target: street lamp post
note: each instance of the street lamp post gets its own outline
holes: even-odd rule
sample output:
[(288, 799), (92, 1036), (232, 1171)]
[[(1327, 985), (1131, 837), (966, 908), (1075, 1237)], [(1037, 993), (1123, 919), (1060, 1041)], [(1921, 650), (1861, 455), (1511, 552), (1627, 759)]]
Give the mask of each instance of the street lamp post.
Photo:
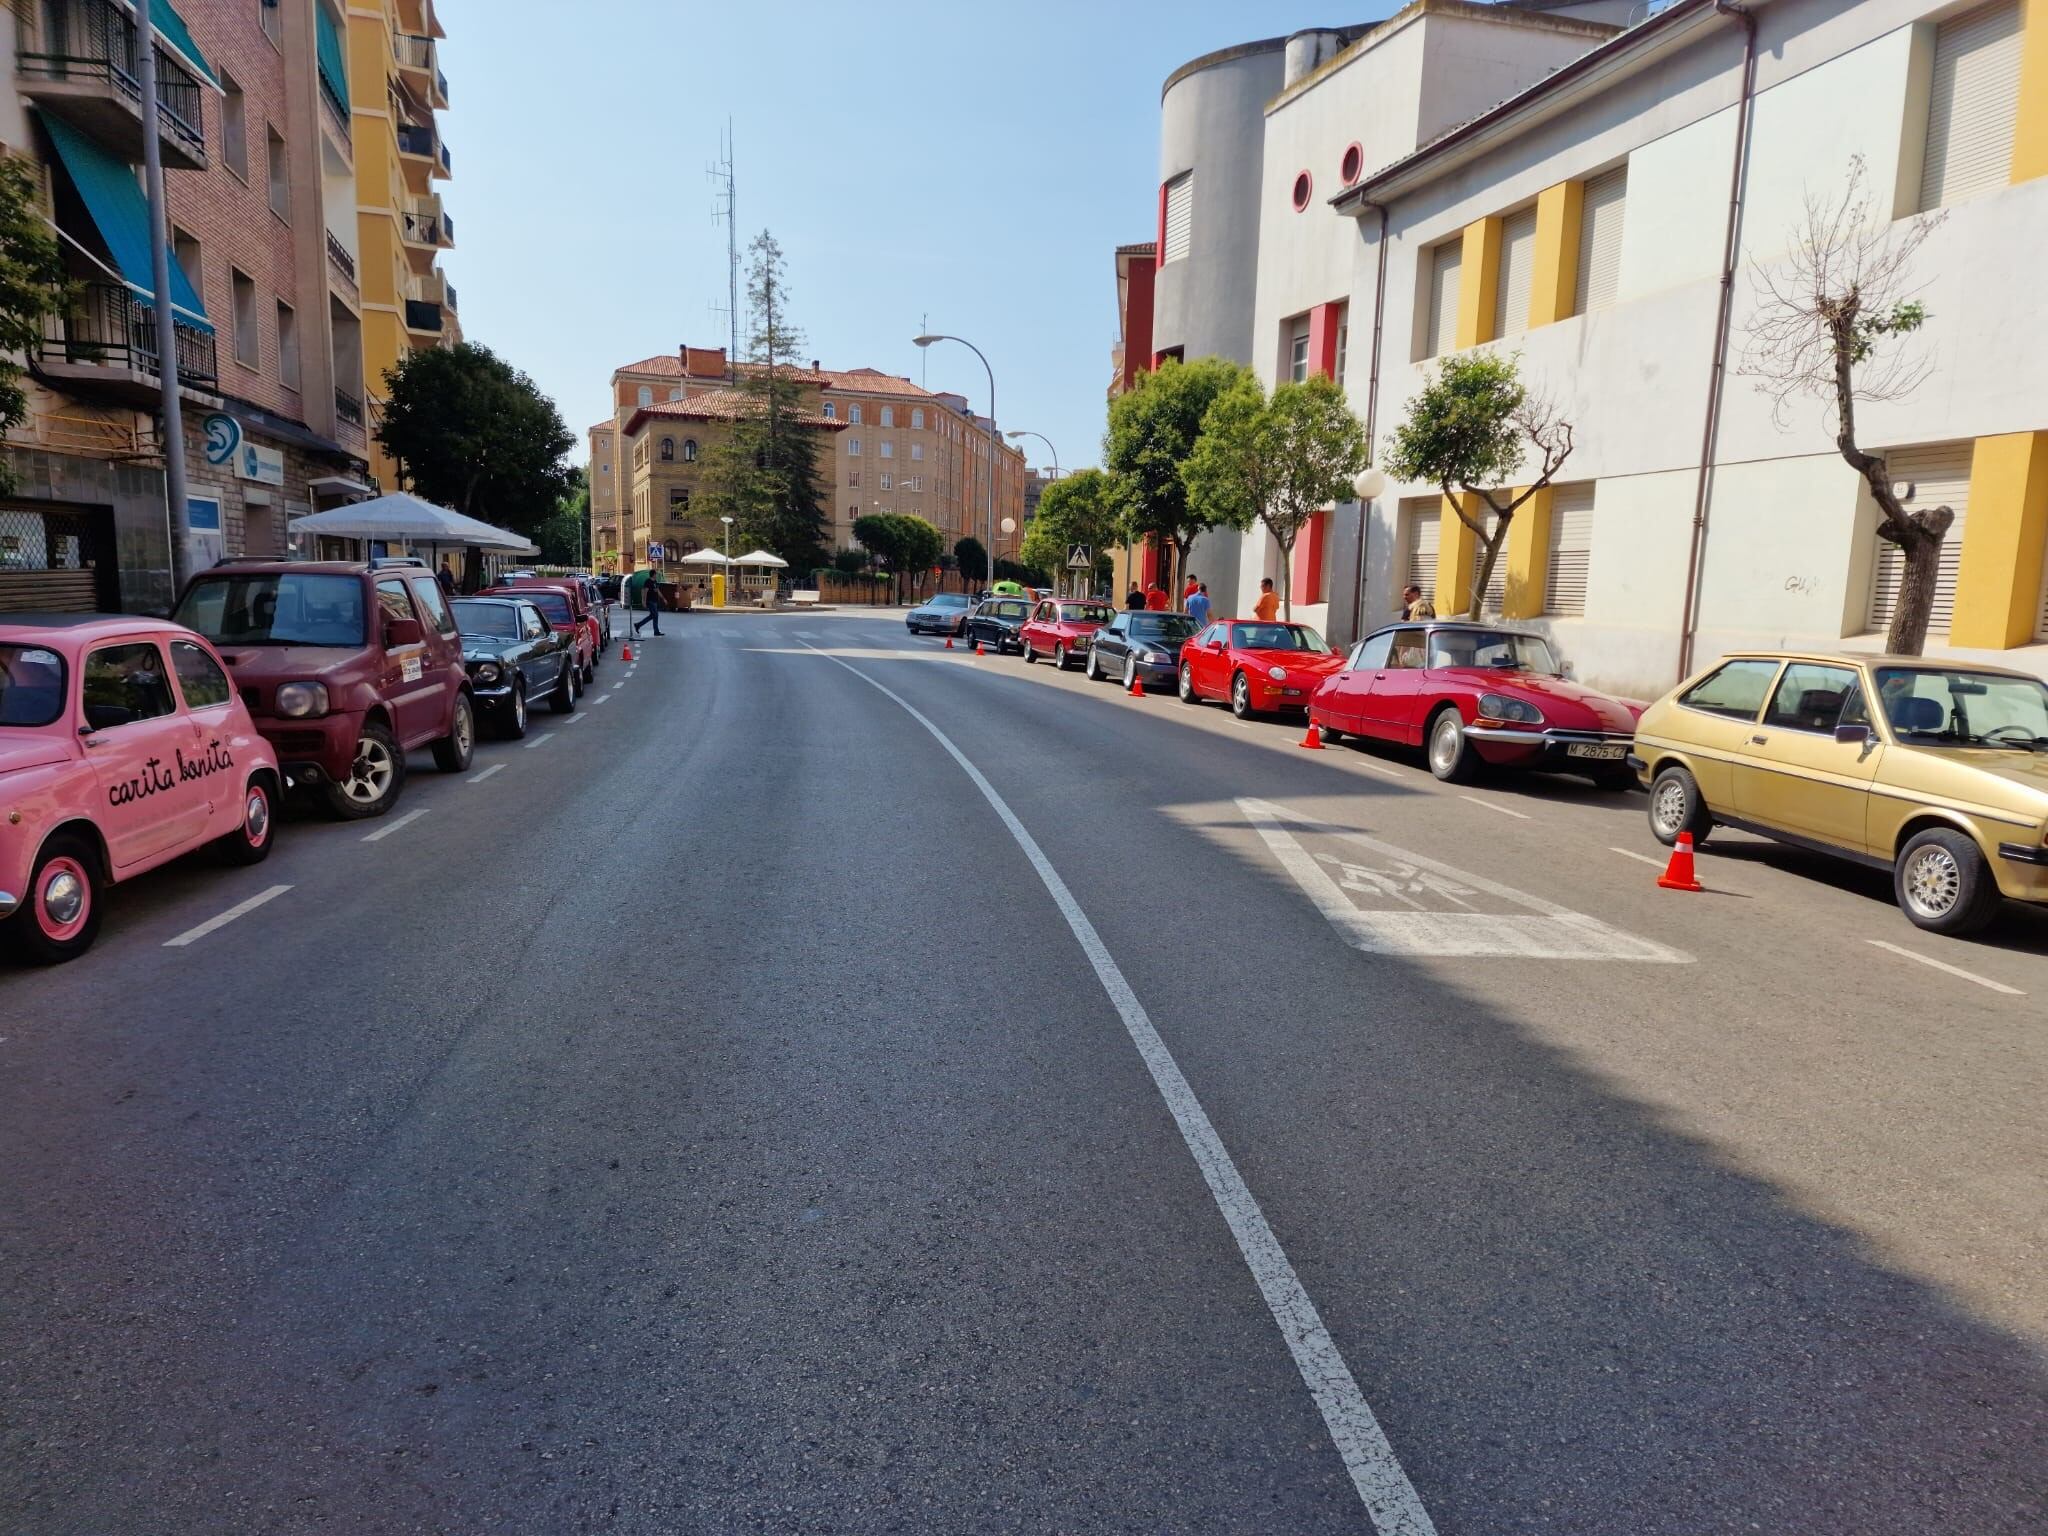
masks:
[[(733, 517), (726, 515), (719, 518), (723, 526), (724, 550), (726, 565), (722, 575), (722, 581), (726, 596), (729, 600), (732, 580), (732, 573), (730, 551), (731, 532), (734, 521)], [(718, 606), (726, 606), (723, 602)]]
[(996, 470), (998, 449), (995, 384), (992, 367), (980, 349), (964, 338), (949, 334), (933, 333), (913, 337), (914, 344), (922, 349), (938, 341), (950, 340), (969, 347), (982, 362), (987, 373), (990, 391), (988, 423), (990, 455), (988, 470), (989, 480), (987, 518), (987, 568), (985, 575), (992, 586), (996, 543)]
[(1045, 444), (1048, 449), (1052, 462), (1054, 479), (1059, 478), (1062, 472), (1059, 465), (1056, 448), (1043, 434), (1027, 429), (1010, 430), (1004, 434), (1011, 442), (1023, 437), (1033, 437)]
[(1353, 488), (1359, 500), (1360, 528), (1354, 615), (1354, 642), (1368, 630), (1364, 618), (1367, 543), (1371, 521), (1371, 504), (1385, 491), (1387, 483), (1385, 473), (1375, 466), (1369, 466), (1355, 477)]

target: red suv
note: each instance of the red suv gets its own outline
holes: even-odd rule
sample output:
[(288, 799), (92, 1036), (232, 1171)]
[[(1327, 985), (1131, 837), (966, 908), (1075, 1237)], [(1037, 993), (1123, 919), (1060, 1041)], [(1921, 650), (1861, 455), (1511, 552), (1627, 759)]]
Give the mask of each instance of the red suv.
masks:
[(193, 578), (177, 607), (176, 618), (211, 641), (223, 658), (262, 735), (271, 743), (289, 784), (312, 786), (340, 818), (357, 819), (382, 815), (395, 804), (403, 787), (407, 751), (431, 744), (438, 768), (459, 773), (470, 764), (475, 738), (475, 716), (457, 623), (432, 573), (420, 564), (246, 561), (225, 562)]

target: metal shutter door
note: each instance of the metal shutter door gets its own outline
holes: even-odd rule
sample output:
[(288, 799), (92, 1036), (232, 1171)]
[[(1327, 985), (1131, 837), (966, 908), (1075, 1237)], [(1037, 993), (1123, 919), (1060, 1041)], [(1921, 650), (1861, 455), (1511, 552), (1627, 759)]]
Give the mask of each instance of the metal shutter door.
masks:
[(1162, 262), (1169, 262), (1187, 257), (1189, 252), (1191, 221), (1192, 176), (1191, 170), (1169, 181), (1166, 188), (1166, 197)]
[(2018, 99), (2022, 36), (2018, 0), (2002, 0), (1946, 22), (1937, 27), (1920, 198), (1922, 210), (1948, 205), (2009, 184)]
[(1587, 182), (1583, 194), (1574, 313), (1583, 314), (1613, 304), (1617, 290), (1627, 186), (1626, 164)]
[(1590, 482), (1554, 488), (1543, 612), (1552, 617), (1583, 617), (1588, 589), (1594, 513), (1594, 485)]
[(1438, 245), (1432, 253), (1429, 322), (1429, 356), (1439, 356), (1456, 350), (1456, 330), (1459, 301), (1459, 275), (1462, 262), (1462, 237)]
[[(1929, 638), (1945, 637), (1951, 626), (1966, 516), (1973, 443), (1963, 442), (1886, 452), (1887, 471), (1893, 483), (1913, 482), (1914, 494), (1904, 502), (1910, 512), (1947, 504), (1956, 514), (1942, 545), (1928, 631)], [(1903, 574), (1903, 556), (1896, 546), (1879, 539), (1869, 619), (1870, 630), (1881, 633), (1888, 630), (1896, 605)]]
[(1427, 599), (1434, 597), (1441, 530), (1440, 519), (1441, 501), (1437, 498), (1414, 498), (1402, 504), (1408, 524), (1408, 552), (1406, 585), (1417, 587)]
[(1536, 237), (1536, 208), (1532, 206), (1507, 218), (1503, 225), (1493, 333), (1494, 337), (1507, 337), (1523, 334), (1528, 326)]

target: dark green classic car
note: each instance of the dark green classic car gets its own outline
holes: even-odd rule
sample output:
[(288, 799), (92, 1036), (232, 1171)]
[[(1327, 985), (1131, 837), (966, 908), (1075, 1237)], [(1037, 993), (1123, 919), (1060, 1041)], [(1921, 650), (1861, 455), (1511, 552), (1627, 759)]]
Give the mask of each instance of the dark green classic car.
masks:
[(556, 714), (573, 712), (581, 688), (570, 644), (529, 601), (520, 598), (459, 598), (452, 602), (472, 691), (479, 709), (504, 736), (515, 740), (526, 734), (529, 707), (546, 697)]

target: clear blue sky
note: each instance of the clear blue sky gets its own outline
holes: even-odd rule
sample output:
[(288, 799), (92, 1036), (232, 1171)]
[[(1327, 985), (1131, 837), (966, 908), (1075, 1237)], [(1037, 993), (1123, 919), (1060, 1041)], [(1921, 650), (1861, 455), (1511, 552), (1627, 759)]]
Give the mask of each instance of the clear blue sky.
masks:
[(985, 410), (986, 379), (971, 352), (942, 344), (925, 361), (909, 340), (923, 325), (972, 338), (995, 365), (1001, 426), (1045, 432), (1068, 469), (1098, 461), (1115, 320), (1112, 248), (1155, 237), (1159, 86), (1176, 65), (1219, 46), (1389, 13), (1385, 0), (1344, 8), (1300, 0), (1017, 0), (920, 0), (876, 6), (794, 0), (617, 0), (585, 8), (531, 0), (440, 0), (453, 111), (442, 115), (456, 176), (442, 187), (460, 242), (446, 260), (466, 333), (530, 372), (578, 434), (605, 416), (610, 369), (645, 355), (724, 340), (725, 244), (706, 174), (729, 114), (736, 134), (741, 242), (766, 226), (785, 249), (795, 317), (826, 366), (872, 366), (963, 393)]

